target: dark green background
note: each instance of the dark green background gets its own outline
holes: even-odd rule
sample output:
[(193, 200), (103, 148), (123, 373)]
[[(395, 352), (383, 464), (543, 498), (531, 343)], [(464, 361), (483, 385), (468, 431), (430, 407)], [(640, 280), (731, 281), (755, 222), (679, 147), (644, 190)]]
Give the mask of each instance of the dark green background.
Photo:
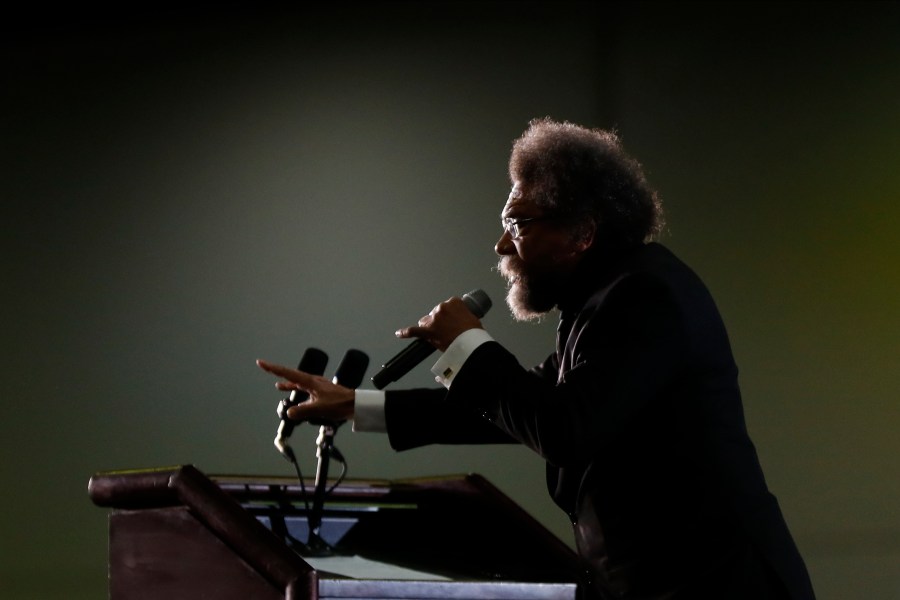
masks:
[[(95, 471), (192, 463), (208, 473), (292, 474), (272, 445), (279, 394), (253, 363), (257, 357), (294, 364), (308, 345), (326, 349), (335, 364), (348, 347), (363, 349), (377, 366), (403, 347), (392, 335), (445, 298), (481, 286), (496, 302), (483, 323), (528, 365), (552, 350), (554, 323), (515, 324), (506, 310), (493, 252), (507, 190), (506, 163), (511, 143), (532, 117), (545, 116), (618, 130), (666, 201), (669, 225), (663, 240), (698, 271), (720, 303), (741, 369), (747, 417), (772, 489), (778, 496), (823, 599), (900, 599), (900, 341), (900, 173), (900, 8), (896, 2), (696, 3), (373, 3), (263, 11), (237, 7), (119, 12), (79, 10), (7, 18), (3, 39), (2, 114), (2, 481), (0, 596), (7, 598), (99, 598), (105, 595), (106, 511), (90, 504), (85, 487)], [(569, 542), (568, 525), (545, 496), (541, 461), (520, 448), (436, 448), (395, 455), (382, 436), (345, 431), (337, 439), (354, 477), (397, 477), (473, 471), (482, 473)], [(300, 426), (291, 438), (308, 474), (315, 470), (315, 427)], [(402, 381), (402, 385), (430, 385), (424, 365)]]

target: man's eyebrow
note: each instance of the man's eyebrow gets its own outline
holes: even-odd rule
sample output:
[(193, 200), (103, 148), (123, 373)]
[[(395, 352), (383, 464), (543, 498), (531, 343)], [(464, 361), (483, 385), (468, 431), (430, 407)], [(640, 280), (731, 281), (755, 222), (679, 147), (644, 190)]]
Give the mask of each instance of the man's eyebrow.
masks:
[(508, 209), (503, 211), (500, 216), (501, 220), (507, 219), (528, 218), (528, 210), (525, 210), (525, 215), (522, 214), (523, 210), (522, 208), (517, 206), (513, 206)]
[(500, 215), (501, 219), (505, 218), (509, 218), (510, 216), (517, 215), (521, 214), (524, 209), (527, 214), (528, 211), (519, 203), (512, 203), (504, 207)]

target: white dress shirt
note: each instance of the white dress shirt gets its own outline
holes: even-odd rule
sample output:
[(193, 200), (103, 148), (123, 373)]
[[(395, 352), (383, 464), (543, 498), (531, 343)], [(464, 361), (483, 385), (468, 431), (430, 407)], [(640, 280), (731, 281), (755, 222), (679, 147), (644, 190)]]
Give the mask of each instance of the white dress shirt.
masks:
[[(465, 331), (459, 335), (448, 347), (431, 369), (436, 381), (449, 389), (456, 375), (473, 351), (482, 344), (494, 340), (485, 330), (476, 328)], [(352, 428), (353, 432), (386, 432), (385, 405), (385, 392), (381, 390), (365, 390), (357, 389), (355, 393), (354, 416)]]

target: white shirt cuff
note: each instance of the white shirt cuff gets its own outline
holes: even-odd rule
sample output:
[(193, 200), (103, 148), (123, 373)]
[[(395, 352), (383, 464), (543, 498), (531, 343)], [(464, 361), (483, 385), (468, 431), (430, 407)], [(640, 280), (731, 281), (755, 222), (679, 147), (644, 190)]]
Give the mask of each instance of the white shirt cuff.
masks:
[(465, 331), (454, 340), (431, 369), (436, 381), (448, 389), (454, 378), (465, 362), (476, 348), (486, 342), (494, 340), (484, 329), (475, 328)]
[(386, 433), (385, 402), (385, 393), (380, 390), (363, 390), (355, 389), (354, 415), (352, 431), (361, 432)]

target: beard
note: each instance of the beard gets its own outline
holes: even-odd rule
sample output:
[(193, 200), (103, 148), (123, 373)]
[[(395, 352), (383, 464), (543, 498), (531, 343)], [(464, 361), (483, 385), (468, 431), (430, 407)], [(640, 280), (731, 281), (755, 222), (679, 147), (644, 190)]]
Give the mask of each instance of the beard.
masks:
[(539, 320), (557, 306), (560, 287), (559, 274), (553, 270), (542, 270), (538, 268), (526, 267), (518, 256), (505, 256), (500, 259), (497, 267), (499, 272), (507, 280), (507, 292), (506, 301), (515, 319), (519, 321), (528, 321)]

